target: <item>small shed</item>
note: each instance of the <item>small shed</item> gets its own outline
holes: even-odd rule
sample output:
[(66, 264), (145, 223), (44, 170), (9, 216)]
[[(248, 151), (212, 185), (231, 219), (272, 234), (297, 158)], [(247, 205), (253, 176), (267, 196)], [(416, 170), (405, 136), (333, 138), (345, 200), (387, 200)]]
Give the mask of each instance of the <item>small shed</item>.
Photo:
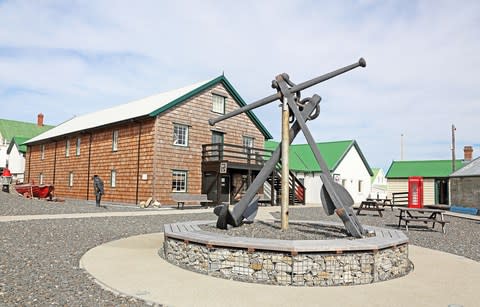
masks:
[(450, 186), (451, 204), (464, 207), (468, 207), (480, 209), (480, 156), (459, 170), (450, 175)]
[[(449, 195), (448, 193), (449, 177), (452, 172), (452, 160), (416, 160), (414, 161), (393, 161), (388, 170), (386, 176), (388, 180), (387, 184), (388, 188), (388, 196), (392, 198), (392, 193), (403, 192), (408, 192), (408, 178), (412, 176), (420, 176), (424, 178), (424, 204), (449, 204)], [(463, 160), (456, 160), (455, 168), (460, 169), (463, 165)]]

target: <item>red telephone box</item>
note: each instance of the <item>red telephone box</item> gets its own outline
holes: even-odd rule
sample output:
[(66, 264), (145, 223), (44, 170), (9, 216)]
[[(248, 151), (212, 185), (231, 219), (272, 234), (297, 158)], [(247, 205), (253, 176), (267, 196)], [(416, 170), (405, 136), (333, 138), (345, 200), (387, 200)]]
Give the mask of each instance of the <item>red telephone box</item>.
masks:
[(411, 208), (423, 208), (423, 177), (415, 176), (413, 176), (408, 178), (408, 207)]

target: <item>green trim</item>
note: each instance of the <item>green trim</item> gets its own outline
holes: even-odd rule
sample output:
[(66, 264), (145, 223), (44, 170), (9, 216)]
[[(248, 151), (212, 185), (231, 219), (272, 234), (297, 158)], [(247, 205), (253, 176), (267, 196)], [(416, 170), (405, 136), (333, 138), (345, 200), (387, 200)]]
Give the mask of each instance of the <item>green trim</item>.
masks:
[[(241, 108), (247, 104), (245, 102), (228, 80), (222, 75), (210, 81), (187, 93), (174, 100), (154, 111), (148, 114), (149, 116), (154, 117), (187, 100), (204, 91), (218, 83), (222, 83), (229, 93), (240, 106)], [(251, 111), (247, 111), (246, 114), (254, 123), (259, 129), (266, 139), (272, 139), (273, 137), (260, 121), (255, 114)]]

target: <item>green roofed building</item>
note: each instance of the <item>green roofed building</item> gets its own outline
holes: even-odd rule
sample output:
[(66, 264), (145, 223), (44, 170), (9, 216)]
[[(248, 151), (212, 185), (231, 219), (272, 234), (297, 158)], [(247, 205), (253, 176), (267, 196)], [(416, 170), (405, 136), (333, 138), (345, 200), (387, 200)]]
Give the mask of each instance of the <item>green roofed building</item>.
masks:
[[(417, 176), (423, 177), (424, 187), (424, 204), (449, 204), (449, 186), (449, 176), (452, 172), (452, 160), (419, 160), (415, 161), (393, 161), (388, 170), (386, 176), (388, 180), (388, 193), (391, 198), (392, 193), (403, 192), (408, 192), (408, 177)], [(455, 165), (457, 170), (464, 166), (463, 160), (457, 160)]]
[(37, 118), (37, 123), (31, 123), (4, 119), (0, 119), (0, 168), (8, 167), (12, 174), (13, 180), (17, 180), (22, 181), (25, 168), (25, 155), (28, 148), (22, 143), (54, 127), (52, 126), (43, 124), (43, 114), (39, 114)]
[[(355, 202), (360, 202), (370, 196), (371, 190), (371, 177), (373, 173), (367, 161), (355, 140), (347, 140), (343, 141), (339, 141), (316, 143), (335, 181), (342, 185), (348, 190)], [(320, 204), (320, 191), (322, 184), (320, 177), (321, 170), (308, 144), (295, 144), (290, 146), (289, 157), (289, 166), (291, 171), (302, 181), (306, 189), (306, 194), (305, 201), (309, 204)], [(274, 141), (265, 141), (265, 148), (271, 150), (275, 150), (279, 143)]]

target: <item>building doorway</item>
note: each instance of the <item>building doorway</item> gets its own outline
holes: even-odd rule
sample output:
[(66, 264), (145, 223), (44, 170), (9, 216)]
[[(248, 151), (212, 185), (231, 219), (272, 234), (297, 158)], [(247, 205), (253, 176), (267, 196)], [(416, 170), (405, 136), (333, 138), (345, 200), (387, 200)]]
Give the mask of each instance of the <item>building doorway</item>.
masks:
[(448, 205), (449, 203), (448, 183), (448, 179), (435, 179), (435, 203), (438, 204)]

